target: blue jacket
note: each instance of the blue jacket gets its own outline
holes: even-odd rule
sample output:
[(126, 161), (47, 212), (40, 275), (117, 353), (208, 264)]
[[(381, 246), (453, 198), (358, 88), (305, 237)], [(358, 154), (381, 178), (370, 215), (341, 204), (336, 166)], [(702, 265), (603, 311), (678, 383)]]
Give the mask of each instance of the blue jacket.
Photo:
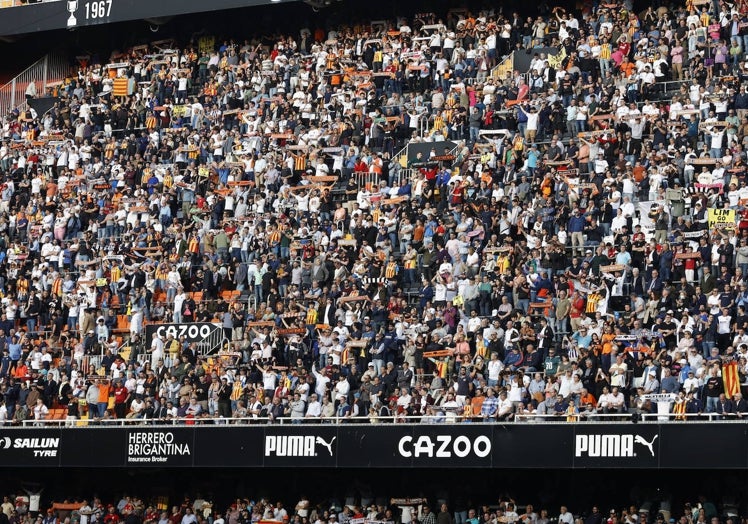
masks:
[(583, 232), (585, 225), (586, 225), (586, 221), (584, 217), (580, 215), (581, 216), (572, 216), (569, 220), (567, 229), (569, 233)]

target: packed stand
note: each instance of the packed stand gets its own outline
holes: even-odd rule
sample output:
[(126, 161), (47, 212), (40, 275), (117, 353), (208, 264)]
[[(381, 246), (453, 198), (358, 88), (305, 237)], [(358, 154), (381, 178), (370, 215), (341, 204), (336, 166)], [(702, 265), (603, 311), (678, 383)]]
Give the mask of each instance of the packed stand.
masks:
[[(537, 18), (497, 12), (428, 14), (378, 25), (308, 30), (274, 40), (171, 42), (136, 47), (102, 65), (81, 58), (76, 76), (39, 96), (60, 96), (48, 113), (16, 112), (5, 119), (0, 160), (4, 180), (0, 205), (2, 292), (1, 422), (17, 424), (48, 419), (262, 419), (270, 422), (355, 419), (366, 422), (584, 420), (656, 413), (656, 393), (671, 395), (675, 419), (742, 417), (748, 410), (740, 391), (748, 368), (746, 158), (745, 16), (724, 3), (720, 13), (698, 3), (633, 13), (626, 2), (598, 5), (572, 13), (540, 4)], [(147, 335), (148, 324), (216, 323), (226, 340), (213, 355), (185, 337)], [(529, 73), (496, 74), (513, 52), (534, 54)], [(429, 149), (414, 156), (400, 151), (408, 144)]]
[(73, 499), (47, 505), (48, 509), (40, 508), (40, 503), (25, 496), (4, 496), (0, 518), (11, 524), (59, 524), (65, 522), (73, 524), (149, 524), (209, 524), (269, 522), (291, 522), (298, 524), (494, 524), (502, 523), (545, 524), (556, 522), (567, 524), (658, 524), (672, 523), (736, 524), (740, 521), (735, 505), (727, 504), (719, 510), (713, 502), (702, 496), (692, 503), (687, 501), (682, 508), (670, 510), (670, 501), (644, 503), (640, 506), (631, 505), (604, 513), (595, 504), (588, 509), (563, 506), (556, 508), (520, 504), (509, 496), (503, 496), (481, 506), (459, 494), (449, 504), (447, 498), (435, 498), (433, 506), (427, 498), (399, 498), (349, 497), (342, 501), (334, 499), (314, 502), (302, 494), (296, 504), (263, 497), (256, 499), (237, 497), (231, 504), (224, 507), (198, 493), (193, 500), (188, 496), (174, 505), (166, 496), (143, 501), (137, 496), (123, 495), (120, 499), (107, 502), (96, 496), (90, 499)]

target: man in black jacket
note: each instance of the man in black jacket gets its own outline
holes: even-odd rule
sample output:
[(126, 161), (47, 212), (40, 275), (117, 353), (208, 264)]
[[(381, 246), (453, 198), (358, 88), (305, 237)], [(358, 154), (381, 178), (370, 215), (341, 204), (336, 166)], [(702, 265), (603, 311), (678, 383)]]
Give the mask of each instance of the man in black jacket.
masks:
[(385, 397), (389, 397), (394, 393), (397, 383), (397, 374), (395, 370), (392, 362), (388, 362), (386, 366), (385, 372), (382, 374), (381, 379), (384, 391)]
[(38, 296), (36, 296), (36, 291), (33, 289), (30, 290), (26, 309), (27, 318), (26, 323), (28, 331), (31, 334), (35, 333), (39, 317), (41, 304)]
[(741, 393), (736, 393), (733, 397), (733, 411), (740, 419), (748, 415), (748, 402), (743, 397)]

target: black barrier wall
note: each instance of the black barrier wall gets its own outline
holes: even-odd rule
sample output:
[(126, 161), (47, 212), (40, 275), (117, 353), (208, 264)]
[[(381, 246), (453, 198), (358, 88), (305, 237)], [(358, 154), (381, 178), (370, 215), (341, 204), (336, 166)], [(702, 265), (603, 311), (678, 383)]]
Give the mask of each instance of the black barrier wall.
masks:
[(19, 7), (3, 9), (0, 19), (0, 35), (4, 36), (62, 29), (74, 29), (80, 27), (185, 14), (270, 4), (271, 0), (212, 0), (208, 2), (201, 0), (160, 0), (156, 2), (149, 2), (141, 0), (59, 0)]
[(226, 425), (192, 426), (135, 426), (127, 428), (5, 428), (0, 432), (0, 466), (31, 467), (192, 467), (439, 468), (629, 468), (748, 469), (747, 423), (688, 424), (582, 424), (504, 425), (465, 424), (461, 425), (330, 425), (238, 426)]

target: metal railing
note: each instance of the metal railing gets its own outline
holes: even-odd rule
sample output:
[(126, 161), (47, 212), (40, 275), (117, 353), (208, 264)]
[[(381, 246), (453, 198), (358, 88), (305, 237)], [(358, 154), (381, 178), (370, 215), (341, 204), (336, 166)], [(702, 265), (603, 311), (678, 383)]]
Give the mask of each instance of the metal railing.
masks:
[(355, 181), (359, 189), (366, 187), (370, 192), (379, 187), (378, 186), (379, 180), (379, 176), (377, 173), (369, 172), (356, 172), (352, 175), (354, 175)]
[(402, 167), (406, 167), (408, 160), (408, 152), (409, 142), (400, 150), (394, 154), (392, 158), (398, 161)]
[[(538, 423), (547, 424), (581, 424), (610, 423), (631, 424), (633, 413), (592, 413), (584, 416), (577, 414), (546, 414), (528, 413), (516, 414), (509, 420), (483, 419), (479, 416), (466, 416), (461, 413), (411, 416), (401, 415), (392, 415), (384, 416), (374, 415), (342, 417), (337, 416), (300, 418), (283, 417), (275, 419), (271, 417), (234, 417), (228, 418), (213, 416), (179, 417), (163, 419), (122, 418), (76, 419), (63, 419), (25, 420), (14, 426), (6, 423), (3, 428), (22, 427), (76, 427), (119, 426), (123, 427), (148, 425), (153, 426), (171, 426), (178, 425), (212, 427), (224, 425), (278, 425), (321, 424), (349, 424), (368, 425), (382, 423), (405, 424), (510, 424)], [(667, 414), (646, 413), (638, 415), (637, 423), (748, 423), (748, 413), (732, 414), (704, 413), (671, 413)]]
[(71, 70), (67, 57), (60, 53), (53, 52), (45, 56), (27, 68), (9, 82), (0, 88), (0, 115), (4, 116), (15, 109), (25, 110), (27, 106), (25, 95), (27, 88), (31, 82), (36, 82), (37, 97), (45, 96), (47, 88), (57, 85), (69, 75)]
[(418, 123), (419, 135), (421, 139), (428, 135), (429, 129), (430, 115), (427, 113), (421, 113), (418, 117)]
[(512, 52), (499, 64), (492, 69), (490, 73), (490, 77), (497, 80), (504, 80), (511, 77), (512, 73), (514, 69), (514, 52)]
[(400, 168), (394, 173), (390, 173), (390, 178), (395, 186), (399, 186), (402, 180), (407, 180), (411, 183), (414, 183), (416, 181), (416, 177), (418, 173), (418, 170), (411, 168)]

